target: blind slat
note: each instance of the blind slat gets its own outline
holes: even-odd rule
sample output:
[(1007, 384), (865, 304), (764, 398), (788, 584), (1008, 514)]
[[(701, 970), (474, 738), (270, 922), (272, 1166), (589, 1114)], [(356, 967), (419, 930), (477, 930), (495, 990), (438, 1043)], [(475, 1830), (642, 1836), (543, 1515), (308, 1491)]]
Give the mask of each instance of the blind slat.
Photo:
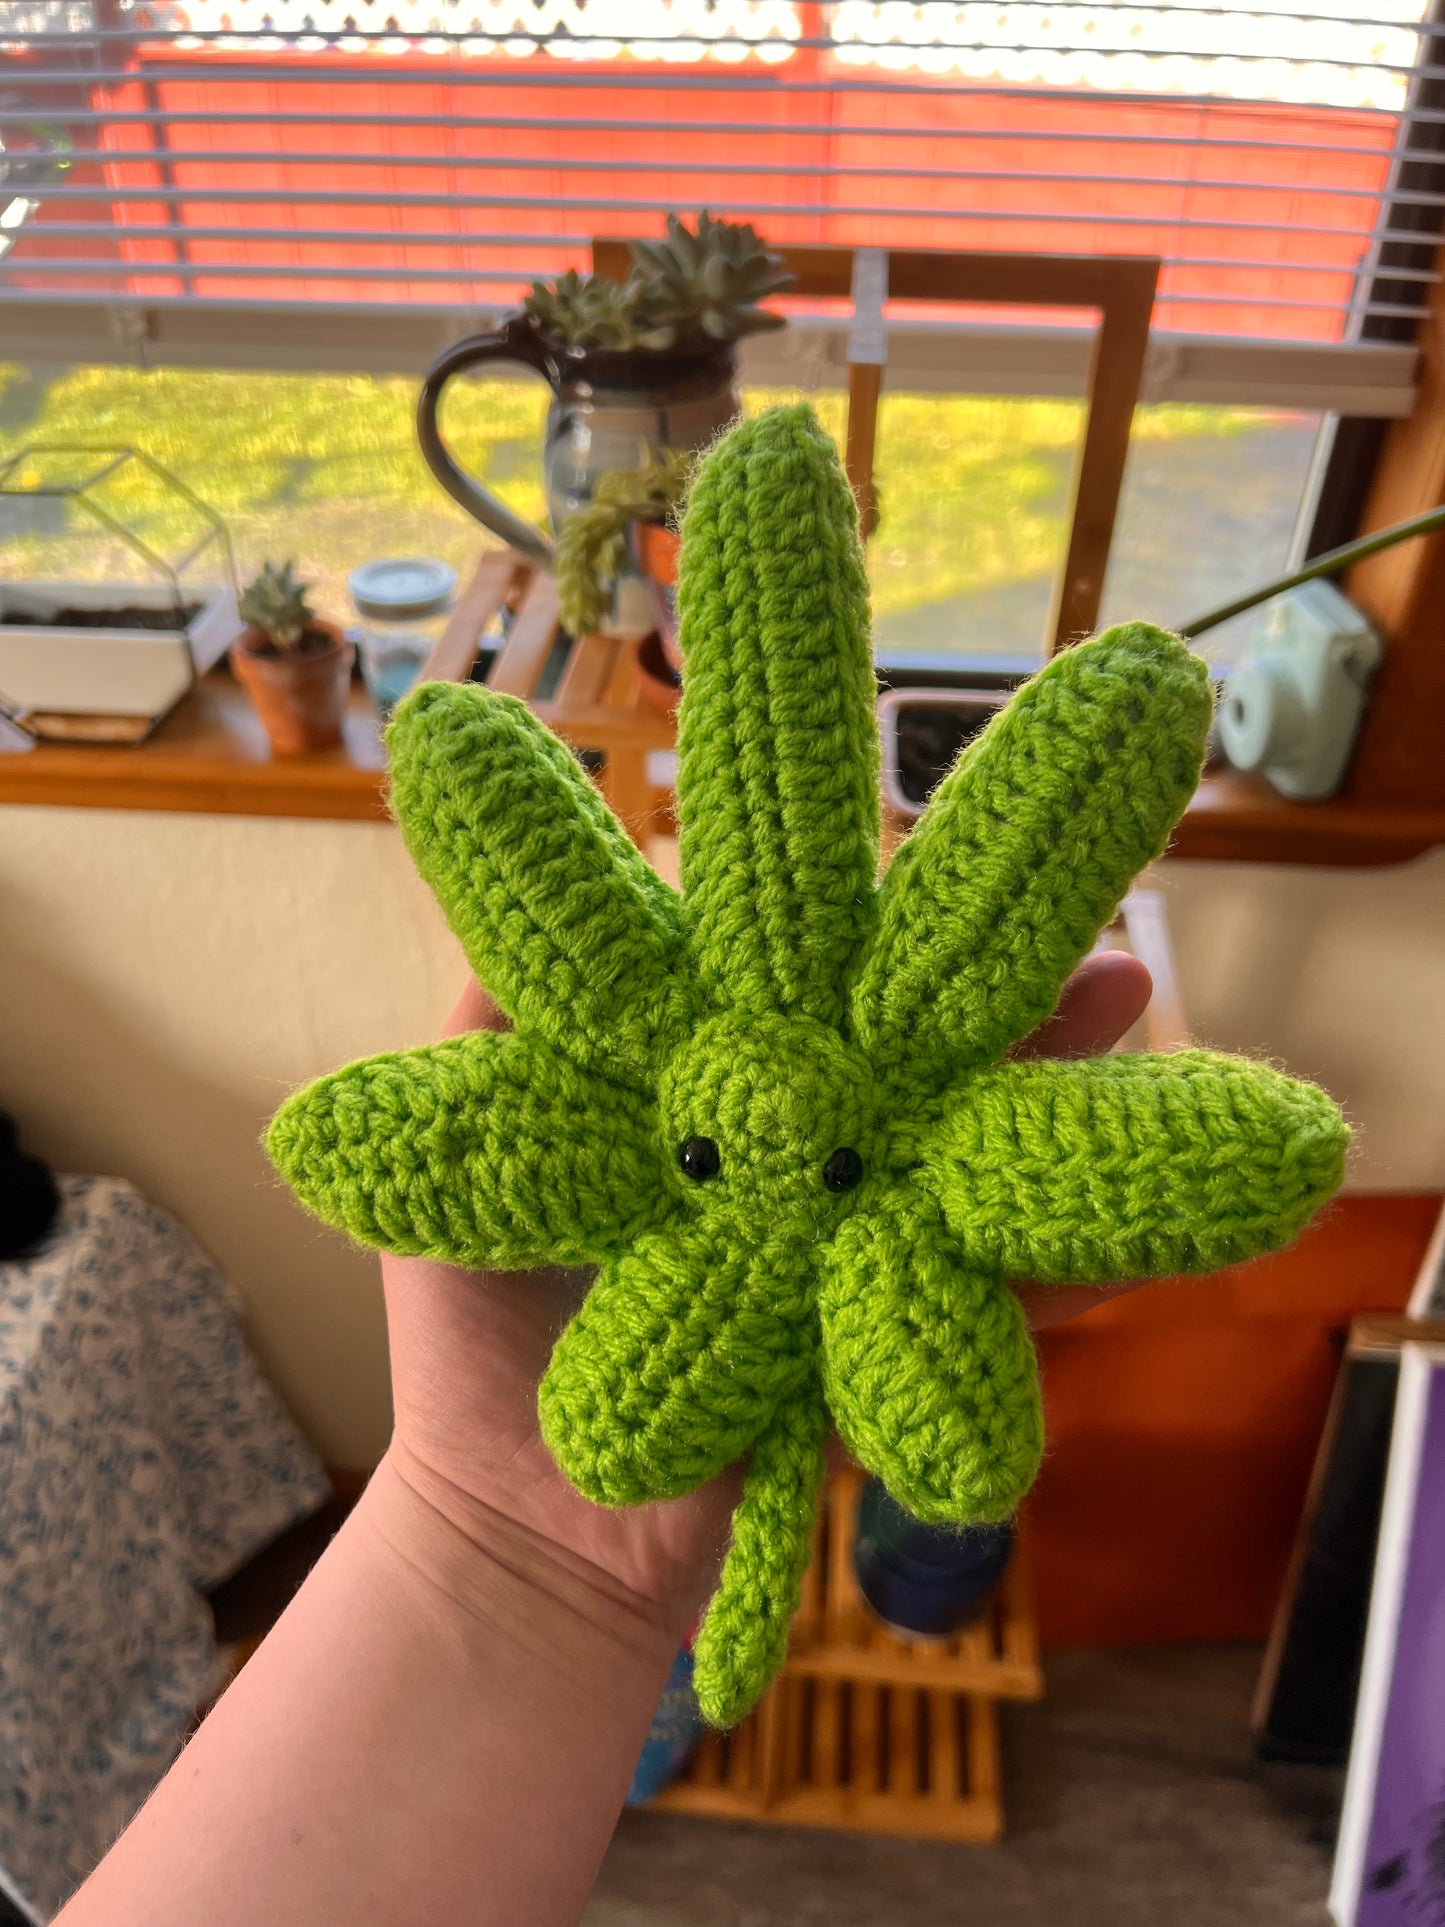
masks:
[[(893, 42), (884, 37), (847, 39), (771, 34), (759, 36), (687, 34), (669, 35), (650, 32), (637, 36), (649, 49), (687, 47), (715, 53), (720, 49), (748, 52), (827, 53), (842, 57), (886, 51), (909, 51), (932, 56), (954, 54), (1038, 54), (1037, 45), (989, 40), (916, 40)], [(1313, 53), (1301, 61), (1274, 51), (1239, 51), (1223, 56), (1233, 62), (1274, 66), (1295, 65), (1432, 79), (1445, 77), (1445, 68)], [(511, 45), (572, 59), (588, 46), (613, 43), (618, 37), (603, 30), (583, 35), (510, 27), (490, 33), (423, 38), (454, 38), (461, 53), (467, 41)], [(1132, 50), (1082, 41), (1076, 43), (1051, 41), (1043, 51), (1058, 56), (1083, 55), (1103, 61), (1128, 56)], [(276, 38), (266, 33), (197, 35), (188, 32), (177, 44), (184, 47), (194, 40), (226, 41), (217, 51), (231, 52), (231, 43), (263, 47)], [(168, 77), (189, 78), (215, 71), (168, 57), (164, 66)], [(310, 78), (318, 71), (304, 61), (276, 62), (277, 78)], [(368, 39), (382, 45), (395, 41), (398, 35), (349, 33), (337, 36), (337, 44), (352, 52), (349, 42)], [(424, 41), (401, 50), (421, 60), (444, 58), (440, 51), (427, 48)], [(360, 78), (376, 71), (329, 67), (326, 72), (336, 78)], [(420, 82), (448, 77), (448, 68), (417, 71)], [(1217, 57), (1190, 50), (1168, 58), (1199, 60)], [(41, 35), (40, 39), (75, 47), (77, 39)], [(333, 43), (320, 42), (314, 51), (329, 54)], [(138, 41), (154, 45), (153, 36), (135, 36)], [(51, 80), (57, 75), (42, 70), (37, 78)], [(107, 36), (79, 36), (81, 44)], [(97, 75), (106, 72), (103, 63), (96, 62)], [(60, 70), (73, 79), (75, 68)]]
[[(752, 95), (845, 98), (853, 96), (917, 96), (924, 87), (933, 99), (980, 100), (1035, 100), (1048, 90), (1040, 83), (1024, 84), (978, 80), (955, 86), (930, 78), (925, 81), (844, 78), (804, 79), (769, 68), (755, 74), (723, 66), (705, 70), (673, 68), (657, 73), (624, 66), (598, 74), (581, 65), (553, 67), (544, 72), (505, 71), (470, 72), (459, 63), (431, 70), (399, 66), (325, 67), (280, 63), (183, 64), (167, 60), (162, 71), (159, 65), (124, 73), (98, 69), (30, 70), (7, 76), (7, 86), (19, 84), (63, 85), (85, 80), (98, 87), (134, 85), (140, 78), (168, 80), (328, 84), (361, 83), (411, 87), (552, 89), (557, 86), (671, 92), (725, 92), (744, 97)], [(1220, 95), (1183, 89), (1149, 97), (1176, 106), (1203, 107), (1218, 103)], [(1142, 96), (1134, 90), (1089, 88), (1089, 100), (1108, 105), (1139, 105)], [(1445, 119), (1445, 113), (1420, 112), (1418, 119)]]
[[(516, 270), (473, 270), (456, 267), (432, 268), (413, 265), (371, 265), (360, 275), (354, 266), (333, 266), (314, 263), (232, 263), (185, 260), (166, 262), (121, 262), (101, 257), (72, 259), (50, 265), (50, 272), (66, 276), (120, 275), (149, 279), (181, 280), (203, 278), (219, 283), (239, 278), (305, 282), (309, 280), (388, 281), (461, 285), (475, 280), (511, 284), (517, 279)], [(1181, 298), (1191, 305), (1226, 305), (1333, 313), (1341, 310), (1332, 302), (1270, 295), (1190, 294)], [(1412, 317), (1418, 310), (1398, 304), (1371, 303), (1368, 312)], [(1345, 312), (1365, 313), (1367, 303), (1344, 303)]]
[[(346, 24), (281, 31), (274, 23), (254, 28), (236, 24), (207, 28), (190, 25), (173, 29), (176, 42), (270, 42), (280, 38), (311, 45), (353, 40), (390, 46), (398, 41), (464, 44), (479, 37), (500, 37), (524, 30), (501, 25), (450, 27), (434, 24), (402, 30), (398, 25), (371, 29), (354, 23), (354, 11), (349, 11)], [(1418, 32), (1420, 15), (1413, 20), (1333, 13), (1318, 17), (1306, 9), (1191, 5), (1184, 7), (1169, 6), (1167, 16), (1176, 22), (1202, 20), (1226, 22), (1237, 31), (1271, 21), (1296, 26), (1315, 18), (1324, 18), (1332, 28), (1361, 28), (1398, 35)], [(158, 37), (157, 25), (106, 27), (91, 24), (65, 31), (35, 30), (23, 36), (30, 45), (89, 43), (128, 45), (154, 43)], [(1048, 5), (991, 7), (990, 12), (1056, 17), (1079, 13), (1097, 19), (1102, 0), (1050, 0)], [(1165, 10), (1157, 6), (1127, 4), (1127, 0), (1109, 0), (1112, 13), (1120, 22), (1162, 17)], [(968, 10), (956, 0), (908, 0), (912, 12)], [(721, 28), (711, 38), (731, 38), (731, 29)], [(652, 40), (659, 36), (640, 28), (637, 37)], [(1026, 48), (1031, 52), (1041, 43), (1029, 41)]]
[[(649, 199), (576, 196), (519, 196), (413, 191), (274, 188), (133, 186), (104, 188), (61, 184), (43, 189), (45, 201), (81, 201), (121, 206), (133, 203), (390, 207), (442, 207), (460, 211), (536, 212), (557, 209), (603, 215), (665, 214), (673, 204), (672, 196)], [(997, 208), (951, 208), (934, 206), (927, 210), (929, 220), (978, 222), (990, 220), (1022, 223), (1281, 234), (1281, 222), (1248, 220), (1227, 216), (1188, 216), (1165, 212), (1138, 215), (1092, 210)], [(756, 218), (811, 217), (820, 212), (815, 202), (730, 201), (710, 196), (707, 205), (714, 215)], [(1309, 224), (1290, 219), (1287, 233), (1419, 242), (1419, 232), (1378, 229), (1374, 224)], [(827, 212), (840, 220), (896, 220), (918, 216), (918, 208), (908, 205), (830, 203)], [(1292, 190), (1286, 185), (1250, 191), (1288, 195)], [(399, 228), (395, 239), (404, 244), (407, 233)]]
[[(726, 181), (752, 174), (826, 180), (895, 179), (1022, 185), (1101, 185), (1189, 192), (1197, 183), (1176, 176), (1020, 169), (923, 168), (881, 161), (875, 166), (767, 162), (647, 160), (628, 157), (597, 159), (502, 155), (387, 155), (383, 159), (387, 168), (448, 168), (497, 172), (542, 171), (557, 174), (600, 172), (676, 177), (701, 172)], [(278, 153), (166, 148), (162, 150), (74, 149), (67, 154), (68, 163), (179, 165), (276, 166)], [(1237, 193), (1341, 196), (1339, 185), (1292, 180), (1284, 183), (1211, 176), (1202, 186)], [(284, 158), (294, 168), (368, 165), (342, 150), (292, 150)], [(1438, 191), (1397, 189), (1391, 198), (1397, 205), (1445, 206), (1445, 186)]]
[[(589, 248), (593, 237), (587, 232), (527, 233), (455, 230), (429, 233), (415, 230), (248, 226), (245, 230), (246, 243), (301, 244), (343, 244), (347, 246), (467, 249), (523, 246)], [(223, 225), (126, 223), (121, 231), (111, 222), (64, 221), (55, 223), (48, 233), (68, 240), (114, 238), (167, 241), (173, 245), (198, 241), (236, 242), (237, 229)], [(1287, 275), (1337, 273), (1339, 262), (1287, 259), (1272, 255), (1191, 255), (1188, 260), (1171, 263), (1165, 275), (1194, 272), (1225, 271)], [(1391, 269), (1389, 278), (1433, 285), (1443, 278), (1437, 269), (1409, 268)], [(506, 279), (516, 279), (522, 271), (514, 268), (505, 271)], [(539, 261), (538, 274), (548, 271)]]
[[(96, 84), (124, 86), (139, 78), (192, 81), (374, 83), (384, 77), (390, 86), (463, 87), (483, 86), (554, 87), (564, 73), (566, 86), (666, 90), (839, 96), (919, 92), (917, 83), (836, 77), (821, 81), (797, 78), (770, 66), (755, 74), (721, 65), (700, 72), (693, 66), (652, 73), (623, 67), (600, 74), (562, 66), (539, 73), (471, 73), (457, 61), (445, 66), (315, 66), (300, 61), (192, 62), (172, 58), (121, 73), (104, 67), (35, 69), (7, 76), (7, 84), (64, 85), (86, 78)], [(1042, 86), (977, 80), (954, 88), (929, 79), (927, 91), (936, 96), (1012, 99), (1037, 96)], [(1338, 66), (1349, 72), (1420, 73), (1418, 69), (1324, 61), (1295, 64), (1275, 58), (1271, 64)], [(1203, 91), (1170, 91), (1155, 98), (1187, 105), (1204, 105), (1220, 97)], [(1124, 89), (1090, 88), (1091, 100), (1137, 104), (1141, 95)], [(588, 43), (568, 40), (569, 52), (576, 58)], [(868, 52), (867, 42), (834, 50)], [(1424, 78), (1445, 76), (1443, 69), (1425, 69)], [(773, 40), (765, 45), (791, 48), (793, 44)], [(497, 40), (528, 38), (503, 34)], [(538, 52), (559, 41), (539, 44)]]
[[(1192, 133), (1156, 134), (1071, 128), (1068, 133), (1040, 133), (1037, 128), (964, 128), (950, 134), (959, 143), (1023, 140), (1034, 144), (1042, 139), (1080, 144), (1138, 145), (1211, 150), (1390, 159), (1403, 159), (1408, 150), (1399, 144), (1383, 147), (1266, 138), (1242, 133), (1225, 137), (1196, 136)], [(619, 135), (672, 134), (679, 130), (676, 120), (629, 120), (624, 124), (604, 119), (446, 114), (352, 113), (327, 109), (327, 126), (393, 130), (492, 131)], [(179, 107), (172, 109), (65, 110), (66, 125), (147, 126), (165, 129), (186, 125), (282, 128), (313, 128), (315, 113), (284, 111), (250, 112), (223, 108), (202, 110)], [(936, 140), (936, 131), (889, 124), (849, 122), (843, 130), (829, 119), (784, 124), (767, 130), (772, 140), (809, 139), (845, 132), (850, 139), (872, 138), (902, 141)], [(758, 122), (688, 119), (689, 134), (727, 136), (756, 135)], [(0, 108), (0, 126), (34, 127), (39, 109)], [(1408, 112), (1396, 117), (1405, 130), (1431, 116)], [(229, 158), (220, 148), (207, 157)], [(388, 164), (399, 157), (387, 154)]]
[(229, 0), (113, 0), (103, 27), (87, 0), (0, 0), (0, 46), (9, 50), (0, 113), (0, 302), (94, 284), (94, 297), (217, 302), (250, 287), (343, 289), (353, 302), (507, 303), (531, 280), (585, 262), (594, 233), (654, 232), (675, 203), (757, 223), (777, 243), (1160, 254), (1159, 317), (1169, 326), (1324, 344), (1413, 319), (1437, 278), (1428, 249), (1445, 223), (1445, 166), (1419, 150), (1445, 120), (1423, 0), (1333, 13), (1291, 8), (1010, 0), (989, 4), (840, 0), (447, 0), (389, 0), (385, 25), (358, 25), (350, 0), (271, 0), (259, 27)]

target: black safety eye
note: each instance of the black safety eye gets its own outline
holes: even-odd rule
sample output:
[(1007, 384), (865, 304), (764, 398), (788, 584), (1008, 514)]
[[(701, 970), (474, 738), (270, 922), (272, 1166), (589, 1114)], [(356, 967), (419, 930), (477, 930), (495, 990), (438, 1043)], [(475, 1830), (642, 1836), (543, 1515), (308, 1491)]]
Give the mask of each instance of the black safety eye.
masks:
[(685, 1141), (679, 1150), (679, 1162), (683, 1172), (698, 1183), (716, 1176), (720, 1168), (720, 1154), (716, 1141), (704, 1136), (694, 1136)]
[(863, 1175), (863, 1162), (858, 1153), (851, 1148), (845, 1147), (835, 1151), (826, 1162), (823, 1172), (824, 1182), (831, 1191), (840, 1192), (852, 1189), (859, 1183)]

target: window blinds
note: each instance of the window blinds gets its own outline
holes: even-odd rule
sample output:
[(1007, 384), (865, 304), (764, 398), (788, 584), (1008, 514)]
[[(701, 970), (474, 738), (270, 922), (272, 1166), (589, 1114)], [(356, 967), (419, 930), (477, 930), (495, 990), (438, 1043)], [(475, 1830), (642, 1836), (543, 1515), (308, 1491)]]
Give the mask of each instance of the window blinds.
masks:
[(1166, 337), (1326, 350), (1408, 338), (1429, 294), (1445, 198), (1445, 173), (1432, 158), (1445, 139), (1445, 59), (1421, 0), (1315, 0), (1308, 10), (1022, 0), (262, 0), (0, 0), (0, 330), (27, 306), (321, 313), (364, 327), (366, 311), (468, 318), (509, 304), (532, 277), (586, 264), (593, 237), (656, 232), (669, 207), (752, 219), (773, 243), (1156, 254), (1164, 261), (1155, 325)]

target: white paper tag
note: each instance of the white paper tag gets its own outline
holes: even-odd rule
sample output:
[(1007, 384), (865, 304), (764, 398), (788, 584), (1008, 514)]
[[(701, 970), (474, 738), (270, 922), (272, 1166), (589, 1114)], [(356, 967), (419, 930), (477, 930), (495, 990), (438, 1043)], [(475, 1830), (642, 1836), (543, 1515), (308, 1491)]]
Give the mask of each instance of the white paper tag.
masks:
[(886, 329), (883, 312), (888, 290), (888, 257), (885, 250), (861, 247), (855, 251), (852, 275), (852, 296), (854, 311), (849, 334), (848, 359), (850, 364), (887, 365)]

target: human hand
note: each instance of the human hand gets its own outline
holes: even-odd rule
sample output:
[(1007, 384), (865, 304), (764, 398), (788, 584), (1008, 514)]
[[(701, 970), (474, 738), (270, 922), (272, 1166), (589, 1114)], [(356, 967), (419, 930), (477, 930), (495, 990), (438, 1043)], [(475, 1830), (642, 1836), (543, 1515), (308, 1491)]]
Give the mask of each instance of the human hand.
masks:
[[(571, 1583), (599, 1587), (654, 1622), (669, 1639), (680, 1639), (712, 1587), (739, 1487), (733, 1473), (680, 1499), (613, 1511), (594, 1505), (576, 1493), (557, 1469), (540, 1435), (536, 1392), (556, 1338), (585, 1292), (590, 1274), (581, 1271), (473, 1272), (424, 1259), (382, 1257), (390, 1339), (396, 1426), (391, 1458), (395, 1469), (428, 1503), (469, 1536), (487, 1539), (500, 1530), (516, 1554), (555, 1564)], [(1111, 951), (1088, 959), (1069, 979), (1054, 1015), (1017, 1049), (1017, 1056), (1083, 1057), (1110, 1049), (1141, 1015), (1152, 989), (1146, 967), (1131, 955)], [(1019, 1288), (1019, 1297), (1035, 1330), (1060, 1323), (1130, 1286)], [(507, 1027), (494, 1004), (473, 982), (452, 1012), (447, 1034)]]

